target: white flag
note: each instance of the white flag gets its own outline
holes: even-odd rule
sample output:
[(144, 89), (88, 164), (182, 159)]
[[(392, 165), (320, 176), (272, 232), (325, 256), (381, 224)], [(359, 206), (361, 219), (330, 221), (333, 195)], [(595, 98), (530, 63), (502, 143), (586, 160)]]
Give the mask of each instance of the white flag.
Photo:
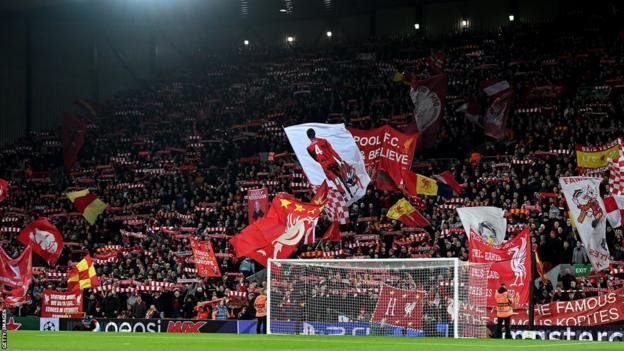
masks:
[(585, 177), (563, 177), (559, 179), (561, 187), (575, 224), (580, 237), (586, 249), (590, 260), (595, 270), (600, 271), (607, 269), (609, 265), (609, 251), (606, 240), (606, 212), (604, 203), (599, 192), (599, 187), (601, 182), (601, 178)]
[(365, 195), (370, 178), (365, 169), (364, 161), (352, 135), (343, 124), (330, 124), (308, 123), (285, 128), (285, 132), (294, 151), (307, 177), (310, 184), (320, 186), (325, 180), (333, 188), (342, 193), (349, 206)]
[(467, 236), (470, 237), (470, 228), (472, 227), (474, 231), (478, 233), (491, 244), (499, 244), (503, 242), (505, 238), (507, 226), (507, 220), (503, 215), (504, 211), (500, 208), (494, 207), (465, 207), (461, 208), (456, 208)]

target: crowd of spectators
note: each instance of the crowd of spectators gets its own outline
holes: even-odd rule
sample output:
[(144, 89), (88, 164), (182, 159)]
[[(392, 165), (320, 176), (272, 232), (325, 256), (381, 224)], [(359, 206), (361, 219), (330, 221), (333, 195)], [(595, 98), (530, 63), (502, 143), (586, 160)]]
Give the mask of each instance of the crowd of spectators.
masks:
[[(309, 200), (311, 195), (281, 127), (306, 122), (340, 122), (364, 130), (398, 120), (393, 126), (402, 130), (413, 120), (408, 86), (392, 81), (394, 72), (410, 72), (422, 79), (432, 74), (426, 62), (432, 45), (444, 53), (449, 88), (442, 129), (434, 148), (416, 150), (413, 171), (429, 176), (449, 169), (466, 190), (453, 201), (480, 203), (518, 211), (509, 217), (509, 225), (531, 227), (532, 245), (549, 268), (564, 264), (587, 264), (587, 255), (564, 210), (558, 186), (558, 177), (576, 175), (575, 144), (601, 145), (621, 137), (624, 102), (624, 42), (617, 32), (602, 30), (562, 34), (548, 26), (517, 26), (497, 33), (454, 35), (432, 43), (408, 37), (390, 41), (374, 40), (358, 45), (339, 45), (327, 51), (244, 51), (216, 56), (197, 56), (192, 66), (140, 90), (126, 92), (100, 106), (95, 114), (83, 113), (88, 126), (84, 145), (72, 170), (63, 168), (62, 146), (55, 130), (33, 133), (28, 139), (4, 148), (0, 156), (0, 176), (11, 181), (10, 197), (1, 206), (4, 249), (14, 258), (23, 248), (10, 228), (21, 228), (37, 216), (47, 216), (63, 233), (67, 245), (56, 267), (49, 267), (35, 256), (34, 265), (40, 267), (28, 293), (31, 301), (13, 312), (22, 315), (39, 315), (43, 288), (64, 289), (64, 278), (50, 273), (61, 272), (87, 254), (117, 253), (112, 262), (100, 262), (96, 267), (106, 289), (85, 292), (85, 311), (87, 315), (126, 318), (166, 317), (177, 318), (251, 319), (255, 316), (253, 299), (266, 282), (244, 278), (261, 276), (262, 267), (253, 261), (236, 259), (227, 240), (247, 225), (246, 189), (267, 186), (271, 195), (283, 190)], [(337, 257), (381, 258), (450, 257), (468, 258), (465, 236), (455, 209), (440, 205), (453, 203), (440, 197), (424, 197), (421, 211), (431, 224), (426, 236), (416, 236), (384, 216), (390, 206), (403, 195), (369, 188), (365, 196), (349, 209), (350, 223), (342, 225), (343, 242), (302, 245), (293, 257), (314, 251), (338, 252)], [(487, 79), (507, 80), (514, 89), (514, 102), (503, 141), (485, 137), (479, 123), (467, 119), (460, 106), (468, 101), (489, 104), (478, 83)], [(612, 289), (618, 280), (614, 275), (579, 277), (564, 269), (559, 280), (535, 289), (539, 302), (587, 297), (584, 287)], [(213, 243), (224, 277), (199, 279), (190, 271), (188, 234)], [(63, 193), (87, 187), (111, 207), (92, 226), (78, 215)], [(624, 261), (624, 238), (620, 228), (607, 228), (607, 241), (613, 261)], [(150, 281), (172, 283), (158, 292), (132, 290), (133, 283)], [(318, 222), (317, 235), (331, 224), (325, 217)]]

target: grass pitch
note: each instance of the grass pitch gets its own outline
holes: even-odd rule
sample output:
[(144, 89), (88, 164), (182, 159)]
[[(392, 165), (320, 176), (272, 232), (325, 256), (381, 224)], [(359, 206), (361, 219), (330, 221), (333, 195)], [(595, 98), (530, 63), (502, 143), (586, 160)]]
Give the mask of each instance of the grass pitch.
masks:
[(329, 336), (284, 336), (262, 335), (209, 334), (121, 333), (58, 332), (22, 331), (8, 332), (8, 351), (78, 351), (105, 350), (119, 351), (123, 350), (138, 351), (174, 351), (178, 350), (227, 351), (242, 350), (246, 351), (319, 350), (359, 351), (378, 350), (389, 350), (393, 351), (410, 350), (439, 351), (443, 350), (500, 351), (532, 350), (575, 351), (624, 350), (624, 344), (620, 342), (546, 341), (522, 340), (464, 339), (383, 337)]

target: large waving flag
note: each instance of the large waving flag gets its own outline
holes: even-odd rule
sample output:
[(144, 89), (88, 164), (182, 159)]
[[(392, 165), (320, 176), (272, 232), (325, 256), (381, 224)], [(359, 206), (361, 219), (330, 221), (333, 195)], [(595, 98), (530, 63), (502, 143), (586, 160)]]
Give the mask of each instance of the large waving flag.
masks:
[(453, 192), (459, 195), (464, 191), (464, 187), (463, 187), (458, 183), (454, 177), (453, 173), (447, 170), (437, 175), (432, 176), (441, 183), (443, 183), (447, 185), (451, 188)]
[(33, 251), (46, 260), (47, 264), (51, 266), (55, 265), (60, 255), (64, 245), (63, 237), (57, 228), (45, 218), (41, 217), (32, 222), (21, 231), (17, 238), (21, 242), (25, 245), (32, 244)]
[(387, 217), (391, 219), (398, 220), (408, 227), (428, 227), (430, 224), (409, 202), (406, 198), (401, 198), (389, 209), (387, 213)]
[(414, 112), (415, 120), (419, 132), (423, 133), (430, 128), (436, 132), (439, 126), (439, 122), (444, 113), (445, 100), (448, 88), (448, 79), (446, 74), (442, 73), (434, 76), (426, 80), (414, 80), (411, 85), (410, 94), (411, 99), (414, 105)]
[(501, 208), (493, 207), (465, 207), (456, 209), (464, 228), (466, 235), (469, 236), (476, 233), (485, 239), (488, 243), (499, 244), (503, 242), (505, 238), (507, 227), (507, 219), (503, 216), (504, 212)]
[(245, 228), (230, 240), (237, 257), (250, 257), (266, 267), (269, 258), (279, 259), (288, 258), (297, 247), (304, 237), (312, 232), (314, 225), (324, 208), (324, 204), (305, 203), (286, 193), (278, 193), (274, 198), (266, 216), (259, 219)]
[(468, 240), (469, 246), (469, 262), (480, 263), (493, 263), (490, 267), (490, 272), (486, 272), (487, 282), (487, 303), (488, 308), (496, 306), (496, 301), (494, 297), (494, 293), (501, 283), (506, 283), (508, 289), (512, 297), (514, 305), (526, 306), (529, 301), (530, 286), (532, 282), (531, 275), (531, 241), (529, 229), (525, 228), (524, 230), (513, 238), (499, 245), (489, 244), (482, 236), (475, 233), (469, 236)]
[(91, 258), (88, 254), (84, 259), (72, 267), (68, 273), (68, 287), (70, 291), (76, 291), (85, 289), (98, 287), (100, 284), (100, 280), (96, 273), (96, 271), (93, 263)]
[(360, 151), (357, 146), (353, 137), (343, 124), (330, 124), (308, 123), (285, 128), (285, 132), (292, 147), (307, 177), (310, 184), (320, 186), (326, 180), (330, 187), (339, 191), (350, 205), (364, 196), (370, 180)]
[(601, 178), (585, 177), (561, 177), (559, 181), (571, 214), (570, 218), (574, 221), (578, 233), (586, 249), (594, 270), (598, 272), (609, 268), (610, 254), (606, 239), (606, 217), (607, 211), (599, 190)]
[(352, 134), (357, 145), (363, 156), (367, 171), (370, 176), (375, 182), (375, 187), (380, 190), (396, 191), (401, 178), (401, 170), (410, 168), (413, 158), (416, 145), (418, 141), (419, 133), (414, 133), (408, 134), (400, 132), (388, 125), (369, 130), (363, 130), (351, 128), (349, 130)]
[(32, 250), (31, 246), (27, 246), (21, 254), (17, 258), (13, 259), (0, 247), (0, 284), (14, 288), (27, 288), (32, 279)]
[(511, 109), (512, 98), (513, 94), (510, 92), (499, 96), (494, 100), (487, 110), (483, 118), (483, 124), (485, 135), (492, 137), (496, 139), (500, 139), (504, 137), (508, 116)]
[(82, 214), (89, 224), (93, 225), (96, 221), (98, 216), (109, 206), (94, 195), (90, 193), (88, 189), (78, 191), (72, 192), (67, 193), (66, 195), (68, 198)]

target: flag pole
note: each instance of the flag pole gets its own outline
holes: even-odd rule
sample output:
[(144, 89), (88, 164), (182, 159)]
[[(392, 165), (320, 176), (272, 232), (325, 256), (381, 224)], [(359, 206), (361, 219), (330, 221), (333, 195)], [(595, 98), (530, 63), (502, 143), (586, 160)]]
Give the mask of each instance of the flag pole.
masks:
[(536, 268), (536, 261), (535, 257), (536, 253), (531, 249), (531, 279), (529, 289), (529, 299), (528, 322), (528, 328), (530, 331), (534, 331), (535, 307), (535, 299), (534, 294), (535, 290)]

